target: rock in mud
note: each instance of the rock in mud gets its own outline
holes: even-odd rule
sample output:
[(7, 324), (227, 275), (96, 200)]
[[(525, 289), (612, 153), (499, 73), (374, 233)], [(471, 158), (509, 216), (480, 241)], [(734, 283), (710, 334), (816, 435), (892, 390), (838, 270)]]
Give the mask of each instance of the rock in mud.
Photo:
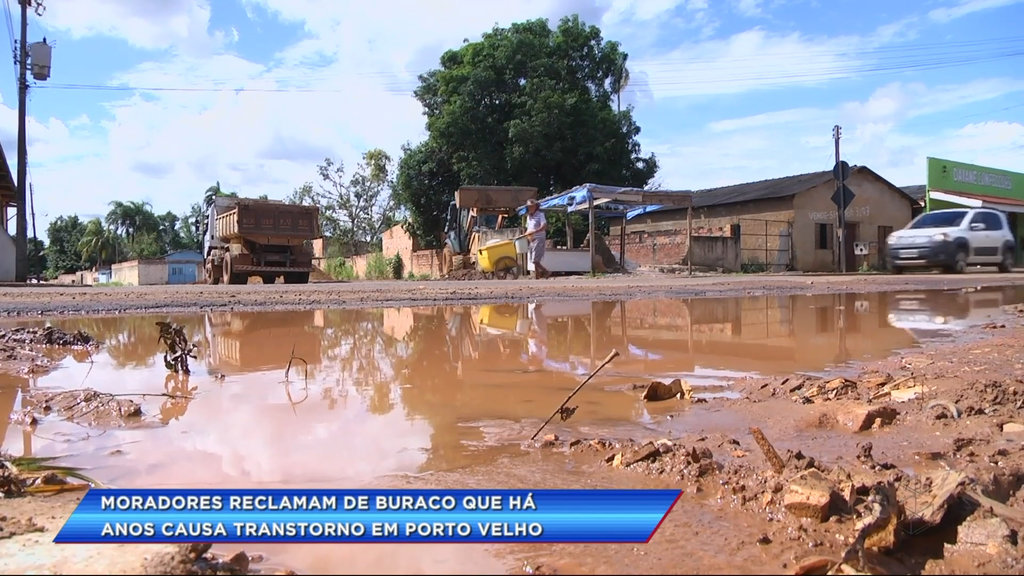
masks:
[(877, 427), (891, 425), (900, 413), (896, 409), (890, 406), (879, 406), (875, 407), (863, 405), (858, 405), (842, 412), (839, 416), (839, 421), (853, 432), (862, 432)]
[(946, 544), (946, 547), (961, 550), (968, 548), (982, 549), (989, 554), (996, 555), (1002, 553), (1014, 551), (1017, 547), (1016, 537), (1014, 533), (1004, 520), (997, 518), (987, 519), (970, 519), (959, 526), (957, 531), (956, 544)]
[(244, 574), (249, 571), (250, 561), (249, 557), (245, 551), (239, 551), (227, 560), (227, 564), (238, 573)]
[(812, 469), (799, 474), (791, 481), (788, 489), (783, 499), (783, 506), (792, 514), (799, 517), (813, 519), (823, 522), (828, 520), (834, 492), (834, 487), (831, 481), (818, 470)]
[(1017, 434), (1024, 433), (1024, 424), (1013, 422), (1007, 423), (1002, 426), (1002, 432), (1005, 434)]
[(691, 399), (693, 392), (692, 387), (687, 383), (677, 378), (667, 384), (657, 381), (652, 381), (645, 391), (643, 397), (644, 401), (653, 402), (669, 400), (674, 398), (685, 399)]

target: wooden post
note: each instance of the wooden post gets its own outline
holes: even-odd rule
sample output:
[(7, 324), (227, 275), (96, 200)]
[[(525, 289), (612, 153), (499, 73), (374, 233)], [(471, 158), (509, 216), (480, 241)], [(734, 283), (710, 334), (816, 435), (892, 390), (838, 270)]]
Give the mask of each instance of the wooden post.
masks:
[(687, 263), (688, 275), (692, 275), (692, 203), (687, 209)]
[(567, 209), (565, 212), (565, 220), (566, 236), (567, 244), (566, 248), (570, 250), (574, 248), (573, 239), (573, 231), (570, 220), (571, 212)]
[(590, 266), (592, 276), (596, 271), (594, 261), (596, 253), (595, 240), (595, 223), (594, 200), (592, 192), (588, 192), (589, 225), (589, 236)]
[(624, 256), (625, 252), (626, 232), (626, 216), (624, 213), (622, 220), (620, 231), (620, 237), (619, 264), (622, 269), (625, 270), (625, 261)]

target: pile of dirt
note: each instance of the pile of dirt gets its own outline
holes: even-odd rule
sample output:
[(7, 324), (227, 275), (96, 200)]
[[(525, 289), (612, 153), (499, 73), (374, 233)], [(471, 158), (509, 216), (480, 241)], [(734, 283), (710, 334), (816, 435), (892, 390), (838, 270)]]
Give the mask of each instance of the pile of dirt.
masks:
[[(179, 545), (166, 552), (145, 559), (144, 569), (146, 574), (203, 575), (233, 575), (266, 573), (253, 565), (263, 562), (263, 556), (256, 554), (251, 556), (242, 550), (227, 558), (220, 558), (209, 552), (213, 546), (208, 543), (195, 543), (197, 544)], [(292, 571), (286, 570), (272, 573), (283, 574), (296, 574)]]
[(471, 280), (483, 280), (487, 279), (486, 274), (474, 268), (465, 268), (463, 269), (454, 270), (440, 279), (445, 280), (453, 280), (458, 281)]
[(87, 333), (80, 331), (69, 333), (51, 326), (39, 328), (20, 327), (9, 329), (0, 329), (0, 371), (23, 376), (41, 375), (49, 372), (60, 362), (69, 355), (79, 362), (90, 361), (92, 352), (100, 344)]
[(132, 399), (89, 389), (59, 391), (31, 390), (24, 395), (22, 412), (12, 415), (12, 420), (26, 426), (34, 426), (39, 418), (53, 414), (84, 426), (100, 428), (116, 428), (139, 424), (143, 415), (142, 409), (139, 403)]
[(745, 443), (733, 438), (698, 437), (688, 442), (663, 439), (648, 442), (595, 439), (562, 440), (551, 433), (540, 442), (541, 447), (597, 456), (610, 467), (644, 475), (669, 478), (690, 494), (706, 494), (715, 500), (764, 519), (770, 527), (756, 544), (764, 547), (778, 540), (805, 542), (815, 555), (797, 561), (794, 574), (844, 573), (848, 574), (931, 573), (942, 569), (941, 559), (956, 555), (991, 573), (1024, 573), (1024, 558), (1018, 547), (1017, 532), (1024, 523), (1024, 467), (1014, 465), (995, 474), (982, 472), (982, 468), (962, 467), (968, 471), (942, 470), (915, 476), (906, 473), (887, 461), (876, 461), (870, 441), (860, 444), (851, 464), (829, 464), (796, 450), (779, 455), (759, 430), (754, 430)]
[(89, 347), (97, 344), (92, 336), (82, 331), (77, 331), (71, 334), (53, 326), (47, 326), (40, 328), (17, 327), (7, 330), (0, 330), (0, 343), (23, 345), (66, 347)]

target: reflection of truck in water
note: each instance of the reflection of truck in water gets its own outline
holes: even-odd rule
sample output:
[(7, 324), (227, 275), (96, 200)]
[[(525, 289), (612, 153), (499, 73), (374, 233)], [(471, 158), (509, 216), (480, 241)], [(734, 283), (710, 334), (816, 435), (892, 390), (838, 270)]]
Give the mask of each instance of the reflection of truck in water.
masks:
[[(321, 334), (324, 324), (322, 311), (289, 311), (283, 312), (240, 313), (234, 312), (212, 312), (206, 314), (205, 323), (207, 363), (210, 368), (229, 373), (244, 373), (271, 370), (284, 370), (291, 358), (293, 346), (295, 355), (306, 360), (312, 365), (318, 364), (321, 357)], [(302, 369), (300, 363), (292, 368)]]
[(283, 276), (285, 283), (307, 283), (313, 270), (311, 241), (319, 236), (319, 211), (317, 207), (288, 204), (280, 201), (225, 197), (217, 197), (209, 210), (206, 234), (204, 238), (204, 264), (206, 280), (208, 284), (245, 284), (250, 276), (260, 276), (265, 284), (274, 283), (279, 276)]
[(972, 289), (968, 291), (903, 293), (893, 295), (890, 302), (888, 320), (891, 326), (907, 330), (940, 331), (958, 330), (986, 322), (993, 315), (999, 313), (1001, 306), (1010, 304), (1020, 301), (1021, 292), (1013, 287)]

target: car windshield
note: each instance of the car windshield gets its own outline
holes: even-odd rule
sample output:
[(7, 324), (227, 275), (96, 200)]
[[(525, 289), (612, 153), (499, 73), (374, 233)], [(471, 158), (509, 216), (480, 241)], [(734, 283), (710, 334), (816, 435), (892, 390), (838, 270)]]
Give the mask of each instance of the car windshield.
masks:
[(908, 229), (944, 228), (947, 227), (956, 227), (960, 225), (968, 211), (960, 210), (954, 210), (952, 211), (943, 211), (927, 213), (922, 215), (916, 220), (909, 225)]

